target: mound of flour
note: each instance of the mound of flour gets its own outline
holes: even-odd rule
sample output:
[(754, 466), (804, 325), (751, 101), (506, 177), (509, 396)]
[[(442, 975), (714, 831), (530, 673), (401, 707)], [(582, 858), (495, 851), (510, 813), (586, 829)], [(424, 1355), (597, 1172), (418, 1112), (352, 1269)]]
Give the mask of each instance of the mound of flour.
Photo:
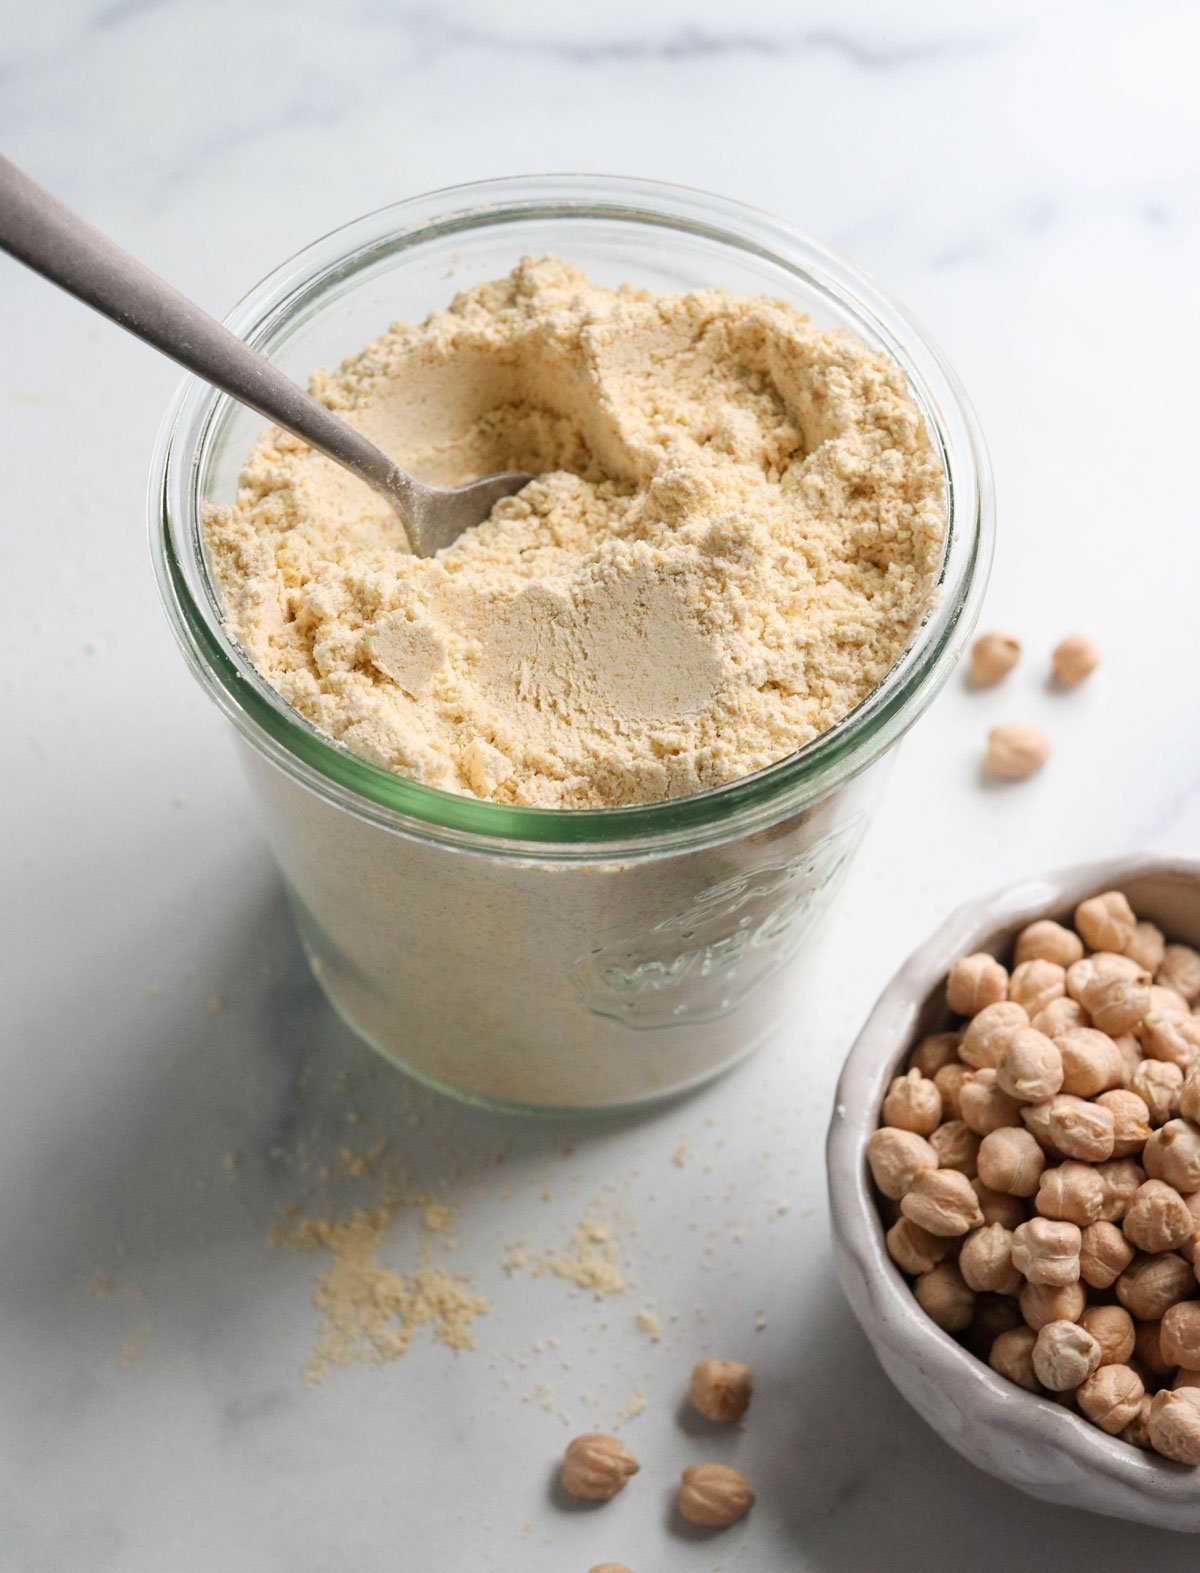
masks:
[(944, 474), (898, 368), (848, 333), (821, 331), (784, 303), (708, 290), (672, 297), (596, 286), (568, 262), (525, 259), (508, 278), (474, 287), (419, 325), (397, 324), (340, 368), (314, 378), (315, 394), (424, 480), (448, 485), (497, 469), (526, 469), (538, 478), (434, 560), (412, 557), (398, 522), (369, 489), (286, 433), (267, 431), (245, 467), (234, 505), (208, 513), (207, 539), (231, 631), (283, 699), (352, 751), (425, 783), (505, 803), (584, 809), (660, 800), (722, 784), (787, 755), (829, 727), (871, 692), (901, 654), (930, 599), (945, 540)]

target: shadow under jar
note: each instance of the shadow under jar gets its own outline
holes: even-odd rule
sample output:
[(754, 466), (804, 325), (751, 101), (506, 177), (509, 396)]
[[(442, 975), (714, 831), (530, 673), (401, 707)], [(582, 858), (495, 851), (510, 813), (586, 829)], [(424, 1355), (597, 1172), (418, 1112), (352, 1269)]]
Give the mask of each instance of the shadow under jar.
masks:
[(439, 1089), (488, 1105), (540, 1111), (630, 1107), (698, 1085), (762, 1043), (789, 1008), (798, 957), (842, 879), (884, 785), (888, 753), (945, 681), (974, 624), (991, 560), (992, 498), (987, 459), (974, 417), (942, 355), (896, 303), (851, 264), (768, 216), (716, 197), (646, 182), (600, 177), (521, 177), (431, 194), (369, 214), (315, 243), (271, 274), (227, 318), (229, 327), (303, 383), (317, 367), (335, 365), (398, 319), (420, 320), (461, 288), (505, 274), (523, 254), (558, 254), (582, 266), (596, 282), (673, 292), (706, 286), (785, 299), (822, 326), (847, 328), (902, 367), (946, 472), (947, 541), (937, 593), (909, 647), (885, 680), (856, 710), (800, 751), (739, 781), (690, 797), (626, 808), (570, 811), (511, 807), (423, 786), (348, 752), (287, 707), (228, 635), (203, 545), (204, 508), (230, 501), (262, 420), (194, 379), (184, 383), (165, 419), (150, 484), (151, 531), (161, 592), (175, 633), (194, 671), (236, 730), (238, 747), (289, 890), (314, 976), (349, 1025), (396, 1064)]

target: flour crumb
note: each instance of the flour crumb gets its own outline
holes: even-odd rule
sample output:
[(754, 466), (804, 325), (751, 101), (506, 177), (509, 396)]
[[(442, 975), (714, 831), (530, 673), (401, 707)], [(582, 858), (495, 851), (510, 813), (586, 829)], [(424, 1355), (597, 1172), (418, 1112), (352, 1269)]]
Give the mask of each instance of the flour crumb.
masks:
[(637, 1328), (653, 1343), (661, 1342), (662, 1332), (662, 1324), (659, 1315), (652, 1309), (644, 1309), (638, 1313), (635, 1319)]
[(569, 1250), (565, 1253), (544, 1258), (534, 1269), (535, 1276), (543, 1276), (548, 1273), (570, 1282), (602, 1299), (626, 1293), (629, 1283), (619, 1264), (619, 1252), (612, 1228), (597, 1211), (584, 1214), (574, 1232)]
[(127, 1339), (123, 1347), (120, 1364), (122, 1371), (130, 1371), (141, 1356), (151, 1332), (150, 1326), (146, 1326), (133, 1334)]
[(630, 1421), (642, 1415), (647, 1410), (647, 1400), (643, 1390), (639, 1387), (634, 1389), (618, 1417), (619, 1421)]

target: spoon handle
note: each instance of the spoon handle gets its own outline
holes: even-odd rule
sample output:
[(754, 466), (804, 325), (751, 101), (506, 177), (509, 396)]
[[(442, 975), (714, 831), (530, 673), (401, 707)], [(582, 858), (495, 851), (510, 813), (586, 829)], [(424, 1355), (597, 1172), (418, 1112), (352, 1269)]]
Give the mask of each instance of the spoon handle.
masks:
[(351, 469), (398, 507), (407, 524), (417, 484), (382, 452), (219, 323), (67, 207), (0, 154), (0, 248), (200, 377)]

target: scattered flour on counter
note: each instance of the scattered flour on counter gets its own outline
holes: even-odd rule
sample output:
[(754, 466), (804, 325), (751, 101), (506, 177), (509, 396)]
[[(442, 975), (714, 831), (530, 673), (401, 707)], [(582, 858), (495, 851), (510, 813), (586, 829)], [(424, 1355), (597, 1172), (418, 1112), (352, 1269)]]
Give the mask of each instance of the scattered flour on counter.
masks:
[(545, 1257), (534, 1267), (534, 1275), (539, 1277), (550, 1274), (589, 1291), (599, 1299), (620, 1295), (626, 1292), (630, 1283), (619, 1262), (619, 1245), (612, 1225), (605, 1220), (596, 1208), (584, 1215), (575, 1229), (570, 1246), (566, 1252)]
[(312, 1386), (325, 1382), (330, 1367), (364, 1363), (382, 1365), (406, 1355), (417, 1333), (428, 1325), (435, 1341), (458, 1351), (475, 1348), (473, 1323), (489, 1310), (489, 1302), (469, 1289), (467, 1279), (452, 1277), (441, 1268), (425, 1264), (406, 1277), (382, 1264), (379, 1254), (396, 1215), (396, 1203), (386, 1202), (358, 1209), (342, 1220), (308, 1219), (278, 1227), (272, 1240), (308, 1253), (322, 1248), (334, 1258), (317, 1280), (312, 1301), (322, 1316), (316, 1348), (305, 1367), (305, 1381)]

